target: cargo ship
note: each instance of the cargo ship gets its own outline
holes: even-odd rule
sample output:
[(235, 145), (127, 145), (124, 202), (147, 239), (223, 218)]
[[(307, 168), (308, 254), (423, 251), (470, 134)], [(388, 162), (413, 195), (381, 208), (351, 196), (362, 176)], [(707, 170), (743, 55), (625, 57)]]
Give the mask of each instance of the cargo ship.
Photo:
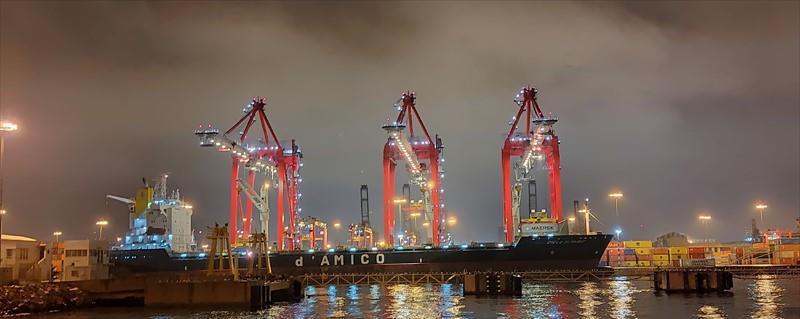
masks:
[[(269, 254), (273, 274), (298, 275), (310, 273), (414, 273), (481, 271), (509, 271), (518, 272), (544, 270), (587, 269), (596, 268), (605, 249), (613, 236), (608, 234), (586, 235), (549, 235), (520, 237), (514, 244), (492, 243), (479, 243), (464, 245), (447, 245), (439, 247), (428, 246), (411, 248), (398, 247), (390, 249), (330, 249), (321, 251), (309, 250), (282, 251)], [(196, 271), (206, 269), (208, 257), (205, 253), (172, 253), (163, 249), (132, 249), (111, 251), (111, 258), (116, 274), (183, 271)], [(242, 268), (247, 264), (247, 251), (235, 250), (233, 254)]]

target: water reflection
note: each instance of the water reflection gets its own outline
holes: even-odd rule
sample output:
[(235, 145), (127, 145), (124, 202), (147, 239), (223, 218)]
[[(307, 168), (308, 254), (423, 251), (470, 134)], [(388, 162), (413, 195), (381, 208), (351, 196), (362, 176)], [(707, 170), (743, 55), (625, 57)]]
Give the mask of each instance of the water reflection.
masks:
[(610, 317), (615, 319), (626, 318), (637, 318), (636, 314), (632, 307), (635, 301), (633, 294), (640, 291), (634, 286), (633, 282), (624, 277), (617, 277), (608, 283), (610, 294), (610, 298), (609, 303), (611, 308), (609, 313)]
[(74, 319), (93, 318), (116, 319), (151, 318), (195, 319), (230, 318), (390, 318), (567, 318), (663, 318), (800, 318), (796, 313), (800, 307), (800, 288), (797, 281), (764, 277), (754, 281), (736, 280), (731, 294), (653, 294), (649, 281), (638, 281), (623, 277), (607, 281), (572, 283), (524, 283), (522, 297), (487, 297), (463, 296), (461, 284), (390, 285), (310, 286), (304, 291), (308, 297), (297, 303), (282, 303), (260, 312), (212, 309), (180, 308), (167, 310), (154, 308), (96, 308), (65, 313), (30, 317), (61, 318), (65, 317)]
[[(561, 312), (556, 305), (559, 302), (553, 302), (553, 297), (556, 293), (556, 289), (554, 286), (541, 283), (532, 283), (531, 285), (522, 285), (522, 293), (523, 297), (520, 302), (509, 303), (505, 312), (510, 318), (517, 318), (523, 314), (527, 317), (532, 318), (561, 318)], [(521, 310), (514, 306), (518, 304), (521, 304)]]
[(577, 306), (579, 314), (581, 318), (597, 318), (596, 306), (603, 304), (598, 299), (600, 290), (596, 282), (584, 282), (576, 292), (579, 299), (579, 302)]
[(781, 297), (786, 289), (777, 284), (777, 281), (771, 276), (760, 276), (754, 282), (748, 285), (748, 291), (750, 296), (754, 303), (750, 315), (751, 318), (763, 319), (776, 318), (781, 318), (780, 311), (783, 305), (781, 301)]
[(723, 311), (719, 307), (712, 305), (703, 305), (698, 309), (696, 317), (702, 319), (721, 319), (726, 318)]

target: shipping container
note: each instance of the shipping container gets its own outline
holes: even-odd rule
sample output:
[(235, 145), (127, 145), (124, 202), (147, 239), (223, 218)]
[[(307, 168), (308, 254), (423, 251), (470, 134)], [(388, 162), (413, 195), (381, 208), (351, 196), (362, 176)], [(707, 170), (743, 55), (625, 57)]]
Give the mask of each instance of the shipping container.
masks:
[(653, 257), (651, 258), (655, 261), (669, 261), (669, 255), (652, 255)]
[(635, 261), (625, 261), (624, 264), (625, 267), (635, 267), (637, 266), (637, 262)]
[(689, 259), (689, 256), (685, 254), (680, 254), (682, 255), (670, 255), (670, 260), (676, 261), (677, 260), (682, 260)]
[(637, 260), (637, 256), (635, 255), (624, 255), (624, 260), (627, 261), (635, 261)]
[(777, 245), (778, 250), (783, 251), (791, 251), (800, 252), (800, 244), (779, 244), (781, 245)]
[(698, 253), (700, 254), (695, 253), (691, 253), (687, 256), (690, 257), (687, 259), (695, 259), (693, 260), (700, 259), (706, 259), (706, 257), (705, 253)]
[(715, 266), (715, 260), (713, 259), (689, 259), (687, 260), (681, 260), (680, 265), (681, 263), (681, 267), (711, 267)]
[(655, 248), (652, 248), (652, 254), (657, 255), (668, 255), (669, 253), (669, 249), (664, 247), (659, 247)]
[(624, 241), (624, 247), (627, 248), (652, 248), (652, 242), (650, 241)]
[(648, 254), (646, 255), (638, 255), (636, 256), (638, 261), (651, 261), (653, 255)]
[(669, 253), (672, 255), (684, 255), (688, 254), (688, 248), (686, 247), (670, 247), (669, 249)]
[(651, 254), (651, 249), (649, 248), (635, 248), (635, 251), (636, 255), (647, 255)]
[(777, 255), (781, 258), (795, 258), (795, 257), (797, 254), (793, 251), (780, 251)]
[(638, 267), (649, 267), (651, 266), (651, 262), (649, 261), (638, 261), (637, 264)]
[(608, 245), (607, 247), (610, 248), (623, 248), (624, 246), (622, 242), (616, 241), (611, 241)]
[(610, 248), (612, 249), (607, 249), (607, 251), (608, 255), (612, 256), (616, 256), (623, 255), (624, 251), (624, 249), (622, 248)]
[(615, 261), (623, 261), (625, 260), (625, 256), (624, 255), (621, 255), (617, 256), (608, 256), (608, 259), (606, 259), (610, 262)]
[(625, 248), (624, 251), (624, 255), (635, 255), (635, 249), (629, 248)]
[(780, 264), (787, 265), (789, 265), (800, 264), (799, 260), (795, 258), (780, 258)]
[(688, 247), (688, 253), (691, 254), (696, 254), (700, 253), (705, 254), (705, 247)]
[(669, 261), (655, 260), (657, 261), (653, 261), (653, 265), (657, 267), (668, 267), (670, 266), (670, 262)]

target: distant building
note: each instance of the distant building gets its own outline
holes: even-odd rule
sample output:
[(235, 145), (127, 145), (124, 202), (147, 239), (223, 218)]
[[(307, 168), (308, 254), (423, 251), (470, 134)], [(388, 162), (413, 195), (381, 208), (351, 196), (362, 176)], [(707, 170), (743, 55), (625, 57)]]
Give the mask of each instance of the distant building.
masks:
[(63, 242), (63, 259), (63, 265), (59, 268), (63, 271), (56, 279), (66, 281), (71, 281), (101, 279), (105, 279), (109, 278), (109, 242), (98, 240), (67, 240)]
[(2, 253), (2, 259), (0, 262), (0, 283), (19, 280), (27, 280), (35, 264), (42, 259), (44, 253), (44, 249), (40, 242), (33, 238), (22, 236), (6, 234), (2, 234)]
[(675, 232), (671, 232), (657, 237), (654, 243), (655, 247), (685, 247), (689, 245), (689, 241), (686, 235), (682, 233)]

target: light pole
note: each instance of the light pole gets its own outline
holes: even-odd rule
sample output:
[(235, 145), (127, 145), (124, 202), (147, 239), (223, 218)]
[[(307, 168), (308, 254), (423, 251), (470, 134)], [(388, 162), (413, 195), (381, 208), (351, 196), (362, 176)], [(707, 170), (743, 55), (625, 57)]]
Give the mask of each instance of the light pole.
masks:
[(59, 241), (59, 239), (62, 234), (62, 233), (63, 232), (57, 231), (53, 233), (53, 236), (55, 236), (55, 242), (58, 243)]
[(394, 203), (398, 205), (398, 216), (397, 218), (399, 222), (398, 229), (400, 229), (402, 234), (402, 230), (405, 230), (403, 223), (402, 206), (402, 204), (407, 203), (407, 200), (404, 198), (397, 198), (393, 200)]
[(99, 226), (99, 233), (98, 240), (102, 240), (102, 237), (103, 227), (108, 225), (108, 221), (104, 220), (100, 220), (96, 222), (96, 225)]
[[(333, 223), (333, 229), (334, 227), (335, 234), (337, 234), (341, 227), (341, 223), (337, 221)], [(339, 242), (337, 240), (336, 242), (336, 246), (338, 246)]]
[(621, 241), (621, 236), (622, 230), (618, 228), (616, 230), (615, 228), (615, 233), (617, 237), (617, 241)]
[(760, 214), (760, 218), (762, 226), (763, 228), (764, 226), (764, 230), (766, 233), (767, 228), (764, 221), (764, 209), (768, 208), (768, 206), (762, 202), (760, 202), (755, 205), (755, 208), (759, 210)]
[(2, 264), (3, 256), (4, 254), (2, 248), (2, 221), (3, 217), (6, 213), (6, 210), (2, 209), (0, 209), (0, 267)]
[(0, 125), (0, 265), (2, 265), (2, 260), (4, 254), (2, 248), (2, 218), (6, 213), (4, 208), (3, 195), (3, 166), (4, 144), (4, 137), (6, 132), (10, 132), (18, 130), (18, 125), (14, 123), (8, 122), (2, 122)]
[(615, 193), (610, 193), (608, 196), (614, 200), (615, 214), (618, 220), (619, 217), (619, 213), (618, 204), (619, 199), (623, 197), (624, 196), (622, 192), (613, 192)]
[(706, 238), (707, 237), (709, 237), (708, 230), (708, 226), (707, 226), (709, 222), (712, 218), (710, 215), (699, 215), (698, 218), (703, 226)]

